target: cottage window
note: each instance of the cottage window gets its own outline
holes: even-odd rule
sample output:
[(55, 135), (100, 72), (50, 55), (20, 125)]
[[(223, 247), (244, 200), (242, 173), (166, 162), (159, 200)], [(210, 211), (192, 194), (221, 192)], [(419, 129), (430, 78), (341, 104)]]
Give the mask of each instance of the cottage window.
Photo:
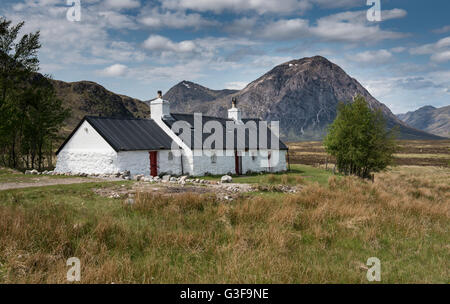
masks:
[(256, 153), (254, 152), (253, 151), (251, 155), (252, 161), (255, 161), (256, 159)]
[(168, 160), (171, 161), (173, 160), (173, 154), (174, 153), (170, 152), (168, 154)]
[(216, 154), (212, 154), (211, 157), (211, 162), (212, 164), (216, 164), (217, 160), (217, 158)]

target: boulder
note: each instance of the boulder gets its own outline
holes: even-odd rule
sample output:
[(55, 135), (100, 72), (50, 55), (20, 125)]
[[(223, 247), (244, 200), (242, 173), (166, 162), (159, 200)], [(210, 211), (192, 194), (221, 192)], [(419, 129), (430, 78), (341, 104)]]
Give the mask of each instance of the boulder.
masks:
[(34, 175), (38, 175), (39, 173), (36, 169), (32, 169), (34, 170), (31, 170), (31, 174)]
[(165, 182), (166, 182), (170, 181), (171, 177), (171, 175), (165, 175), (162, 177), (162, 181)]
[(24, 174), (27, 175), (31, 175), (32, 174), (32, 170), (26, 170)]
[(228, 175), (225, 175), (221, 177), (221, 183), (231, 183), (232, 181), (232, 177)]

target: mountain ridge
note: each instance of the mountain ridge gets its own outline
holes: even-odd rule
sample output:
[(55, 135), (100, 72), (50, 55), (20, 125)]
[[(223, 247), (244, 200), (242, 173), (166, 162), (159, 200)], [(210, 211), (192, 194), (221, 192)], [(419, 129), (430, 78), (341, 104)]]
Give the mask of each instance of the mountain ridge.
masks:
[(407, 124), (418, 129), (440, 136), (450, 138), (450, 105), (438, 108), (428, 105), (420, 108), (414, 111), (410, 111), (406, 113), (397, 115), (398, 118)]

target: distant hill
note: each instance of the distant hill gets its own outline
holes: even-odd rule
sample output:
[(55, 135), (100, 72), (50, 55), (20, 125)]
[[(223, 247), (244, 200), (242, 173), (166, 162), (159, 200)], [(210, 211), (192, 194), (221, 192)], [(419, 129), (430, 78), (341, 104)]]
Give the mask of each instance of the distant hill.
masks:
[(171, 108), (178, 112), (201, 112), (208, 115), (226, 117), (232, 96), (238, 99), (238, 104), (246, 117), (280, 121), (281, 135), (283, 139), (292, 140), (321, 140), (325, 134), (327, 126), (335, 119), (337, 112), (337, 106), (340, 101), (352, 101), (353, 97), (358, 94), (364, 96), (372, 109), (380, 109), (386, 118), (389, 127), (397, 126), (403, 139), (438, 139), (439, 137), (410, 127), (401, 121), (383, 104), (378, 101), (355, 79), (346, 74), (340, 67), (321, 56), (293, 60), (277, 66), (267, 73), (251, 83), (241, 91), (214, 91), (194, 83), (185, 81), (178, 84), (167, 92), (163, 97), (173, 103)]
[(413, 127), (436, 135), (445, 137), (450, 138), (450, 106), (438, 108), (431, 106), (425, 106), (415, 111), (409, 112), (405, 114), (401, 114), (397, 115), (398, 118), (407, 124)]
[(192, 113), (194, 109), (199, 112), (208, 112), (210, 109), (211, 103), (218, 99), (227, 97), (238, 92), (237, 90), (213, 90), (189, 81), (182, 81), (170, 89), (163, 97), (171, 102), (171, 108), (176, 109), (177, 112), (184, 113)]
[(63, 102), (64, 106), (71, 109), (72, 115), (66, 122), (65, 132), (71, 131), (85, 115), (98, 115), (114, 117), (148, 117), (150, 112), (149, 108), (147, 104), (139, 100), (111, 92), (95, 82), (85, 81), (73, 82), (69, 83), (56, 80), (50, 80), (54, 87), (57, 95)]

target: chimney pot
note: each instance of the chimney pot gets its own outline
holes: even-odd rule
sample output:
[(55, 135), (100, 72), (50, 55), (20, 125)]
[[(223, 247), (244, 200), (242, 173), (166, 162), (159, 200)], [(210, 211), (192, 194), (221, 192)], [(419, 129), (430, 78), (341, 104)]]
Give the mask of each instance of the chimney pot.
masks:
[(232, 108), (236, 108), (236, 104), (237, 102), (236, 97), (233, 97), (232, 100)]
[(159, 90), (157, 93), (158, 95), (157, 94), (158, 98), (162, 98), (162, 91)]

